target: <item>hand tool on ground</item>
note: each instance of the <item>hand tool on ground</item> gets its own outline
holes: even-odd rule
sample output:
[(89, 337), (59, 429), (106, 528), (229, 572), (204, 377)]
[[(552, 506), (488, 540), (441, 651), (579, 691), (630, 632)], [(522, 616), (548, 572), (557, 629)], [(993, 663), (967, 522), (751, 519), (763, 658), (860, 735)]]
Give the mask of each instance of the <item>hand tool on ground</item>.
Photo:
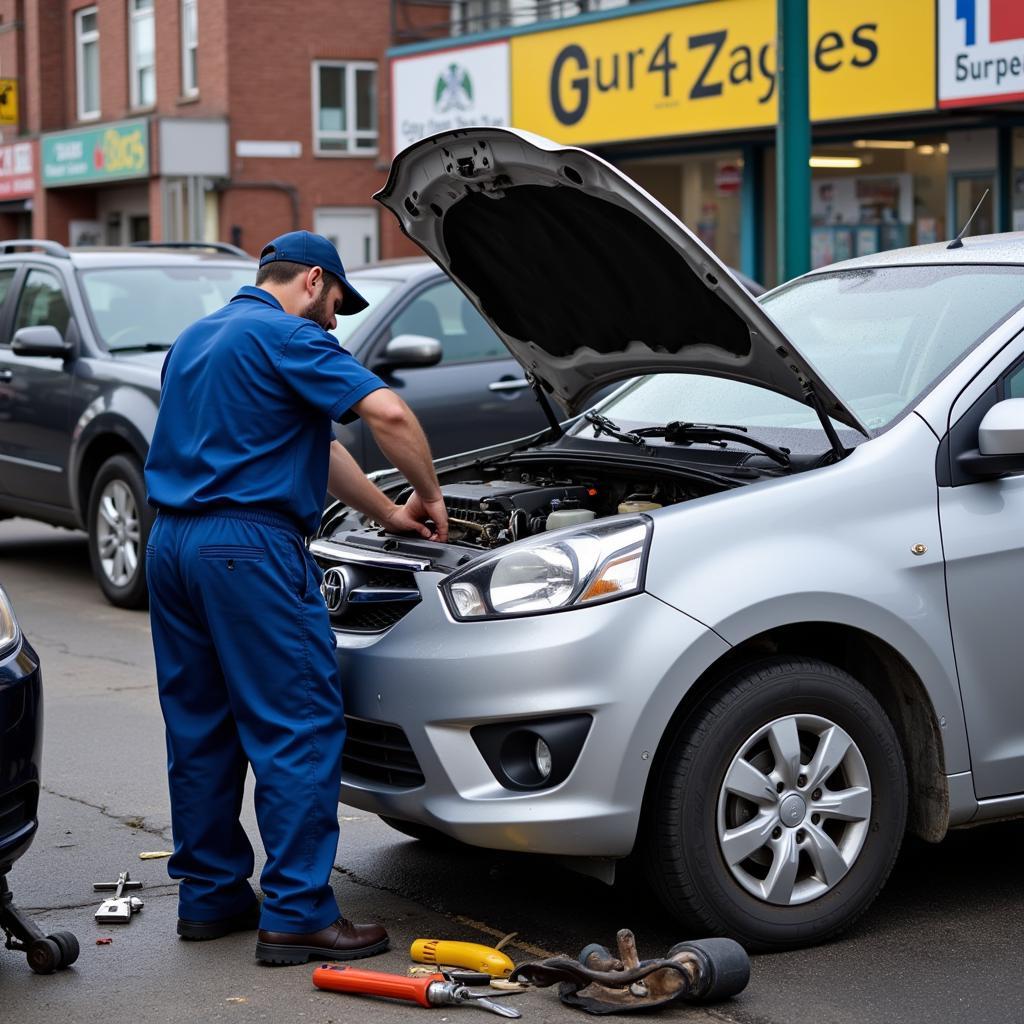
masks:
[(475, 993), (465, 986), (450, 980), (441, 972), (422, 978), (412, 978), (335, 964), (325, 964), (313, 971), (313, 984), (320, 989), (345, 993), (371, 995), (414, 1002), (426, 1008), (469, 1004), (509, 1018), (521, 1018), (520, 1010), (494, 1002), (488, 995)]
[(485, 973), (493, 977), (507, 977), (512, 971), (515, 965), (509, 957), (495, 948), (476, 943), (435, 939), (415, 939), (410, 948), (410, 957), (415, 962), (464, 968)]
[(646, 1010), (668, 1003), (708, 1003), (727, 999), (743, 990), (749, 979), (750, 964), (747, 954), (739, 944), (728, 938), (712, 938), (674, 944), (664, 959), (640, 961), (632, 932), (625, 928), (618, 933), (618, 956), (614, 955), (605, 947), (595, 944), (585, 947), (577, 960), (562, 956), (520, 966), (513, 972), (511, 980), (525, 980), (542, 988), (559, 983), (559, 997), (564, 1003), (598, 1015)]
[(142, 889), (142, 881), (131, 881), (128, 870), (121, 872), (116, 882), (93, 882), (94, 891), (114, 891), (114, 896), (104, 900), (94, 915), (95, 920), (107, 923), (129, 923), (133, 915), (144, 907), (143, 901), (137, 897), (127, 897), (122, 895), (125, 890)]

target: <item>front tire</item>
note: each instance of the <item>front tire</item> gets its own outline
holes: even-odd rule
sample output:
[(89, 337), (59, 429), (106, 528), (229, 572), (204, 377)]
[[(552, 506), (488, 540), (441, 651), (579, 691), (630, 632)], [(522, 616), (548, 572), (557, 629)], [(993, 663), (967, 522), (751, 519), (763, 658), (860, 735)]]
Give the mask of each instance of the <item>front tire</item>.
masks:
[(735, 672), (681, 725), (655, 779), (651, 815), (644, 848), (648, 877), (662, 903), (680, 922), (738, 940), (750, 950), (782, 949), (824, 941), (850, 925), (870, 905), (888, 877), (902, 842), (907, 812), (907, 774), (895, 730), (879, 704), (861, 684), (840, 669), (815, 659), (770, 660)]
[(90, 559), (94, 575), (108, 601), (116, 606), (127, 608), (143, 608), (147, 606), (148, 598), (145, 568), (145, 550), (154, 515), (146, 500), (146, 492), (142, 470), (137, 460), (129, 455), (120, 454), (111, 457), (101, 466), (93, 482), (89, 499), (87, 517)]

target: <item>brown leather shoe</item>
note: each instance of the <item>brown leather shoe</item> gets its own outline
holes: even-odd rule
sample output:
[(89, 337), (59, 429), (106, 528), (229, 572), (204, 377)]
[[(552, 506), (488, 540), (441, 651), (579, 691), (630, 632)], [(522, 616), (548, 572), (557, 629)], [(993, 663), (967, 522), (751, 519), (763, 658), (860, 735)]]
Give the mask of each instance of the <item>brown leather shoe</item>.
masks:
[(313, 960), (348, 960), (364, 958), (386, 951), (389, 947), (389, 936), (382, 926), (374, 924), (355, 924), (340, 916), (335, 922), (316, 933), (298, 934), (259, 930), (256, 947), (256, 959), (269, 964), (284, 965), (304, 964)]

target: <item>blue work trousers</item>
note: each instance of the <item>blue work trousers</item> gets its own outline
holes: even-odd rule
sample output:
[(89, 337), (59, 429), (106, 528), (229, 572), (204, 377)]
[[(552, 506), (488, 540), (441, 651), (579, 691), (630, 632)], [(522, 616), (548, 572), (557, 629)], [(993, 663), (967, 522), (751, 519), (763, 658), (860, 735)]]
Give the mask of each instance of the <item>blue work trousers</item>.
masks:
[(267, 858), (260, 882), (265, 896), (259, 927), (293, 934), (319, 931), (340, 915), (330, 881), (338, 840), (337, 805), (345, 727), (340, 681), (327, 611), (319, 590), (321, 575), (296, 529), (283, 516), (257, 510), (231, 509), (202, 515), (158, 514), (146, 551), (150, 612), (160, 700), (166, 729), (174, 851), (167, 868), (179, 880), (179, 917), (196, 921), (212, 921), (244, 911), (256, 900), (249, 882), (255, 864), (252, 847), (239, 821), (247, 764), (254, 768), (256, 815)]

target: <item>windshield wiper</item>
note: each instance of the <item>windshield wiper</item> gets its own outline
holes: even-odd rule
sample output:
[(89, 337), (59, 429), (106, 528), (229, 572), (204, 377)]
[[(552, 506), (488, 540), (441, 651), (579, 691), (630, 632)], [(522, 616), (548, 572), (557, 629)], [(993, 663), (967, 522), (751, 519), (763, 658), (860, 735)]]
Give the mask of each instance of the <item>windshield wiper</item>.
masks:
[(670, 444), (690, 445), (696, 443), (704, 443), (726, 447), (728, 442), (739, 443), (755, 449), (770, 458), (778, 464), (785, 467), (790, 465), (790, 449), (777, 447), (753, 437), (747, 436), (747, 427), (725, 424), (702, 424), (677, 421), (673, 421), (662, 427), (643, 428), (636, 433), (641, 436), (662, 437)]
[(645, 449), (649, 448), (639, 432), (623, 432), (613, 421), (594, 411), (589, 411), (584, 415), (584, 419), (594, 427), (594, 438), (598, 437), (604, 434), (638, 447)]
[(109, 350), (117, 353), (126, 352), (148, 352), (165, 351), (172, 347), (172, 343), (164, 342), (148, 342), (144, 343), (115, 347)]

